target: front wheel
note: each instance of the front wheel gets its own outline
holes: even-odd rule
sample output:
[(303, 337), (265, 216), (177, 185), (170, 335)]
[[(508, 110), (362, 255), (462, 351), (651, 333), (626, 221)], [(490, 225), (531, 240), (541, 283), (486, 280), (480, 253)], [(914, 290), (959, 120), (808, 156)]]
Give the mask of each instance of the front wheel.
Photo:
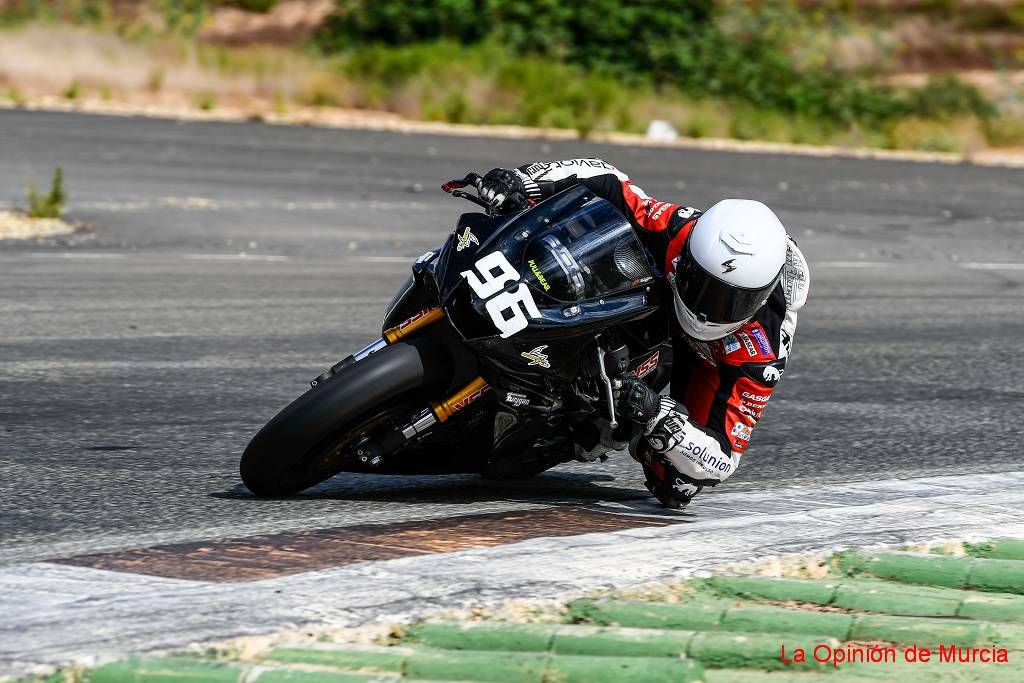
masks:
[(345, 468), (349, 447), (378, 425), (397, 417), (397, 413), (408, 409), (409, 401), (427, 389), (442, 386), (450, 380), (454, 371), (450, 354), (439, 344), (414, 340), (389, 346), (353, 365), (348, 366), (299, 397), (280, 412), (257, 433), (244, 452), (240, 464), (240, 475), (247, 488), (257, 496), (268, 497), (291, 495), (328, 479)]

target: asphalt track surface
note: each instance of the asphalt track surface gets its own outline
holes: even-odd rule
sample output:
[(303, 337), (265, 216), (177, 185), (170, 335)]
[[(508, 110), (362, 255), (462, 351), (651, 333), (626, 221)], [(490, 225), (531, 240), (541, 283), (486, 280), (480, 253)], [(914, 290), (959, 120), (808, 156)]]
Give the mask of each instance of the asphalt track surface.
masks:
[(71, 218), (95, 225), (89, 234), (38, 243), (0, 242), (0, 565), (176, 541), (196, 541), (268, 532), (615, 500), (644, 507), (646, 498), (635, 464), (623, 453), (602, 464), (572, 464), (516, 485), (488, 483), (471, 476), (399, 477), (341, 475), (310, 493), (288, 500), (260, 501), (249, 496), (237, 479), (237, 459), (252, 434), (326, 366), (379, 335), (381, 311), (416, 256), (442, 241), (465, 205), (433, 189), (450, 176), (538, 159), (601, 156), (625, 170), (652, 195), (701, 207), (727, 196), (759, 198), (774, 207), (813, 266), (811, 298), (801, 317), (792, 359), (729, 491), (1018, 469), (1024, 398), (1024, 171), (969, 166), (618, 147), (584, 143), (504, 140), (40, 113), (4, 112), (0, 114), (0, 204), (16, 205), (29, 177), (44, 185), (55, 165), (63, 165), (71, 194)]

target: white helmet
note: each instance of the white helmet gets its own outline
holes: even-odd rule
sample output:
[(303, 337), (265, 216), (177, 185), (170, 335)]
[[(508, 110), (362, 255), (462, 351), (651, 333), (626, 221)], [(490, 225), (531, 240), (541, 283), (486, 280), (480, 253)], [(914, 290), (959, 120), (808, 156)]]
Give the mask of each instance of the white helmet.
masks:
[(673, 263), (667, 278), (673, 290), (677, 319), (686, 334), (699, 340), (707, 341), (721, 338), (736, 331), (764, 305), (779, 280), (787, 256), (787, 233), (777, 217), (764, 203), (752, 200), (726, 199), (715, 204), (698, 218), (686, 240), (682, 251)]

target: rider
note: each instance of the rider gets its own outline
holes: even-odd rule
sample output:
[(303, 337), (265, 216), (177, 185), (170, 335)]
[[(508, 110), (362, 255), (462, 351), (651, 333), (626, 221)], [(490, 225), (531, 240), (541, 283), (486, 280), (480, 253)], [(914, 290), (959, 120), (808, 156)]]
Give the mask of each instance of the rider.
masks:
[(673, 368), (669, 396), (661, 397), (639, 379), (626, 379), (620, 392), (620, 410), (643, 427), (630, 444), (630, 454), (643, 465), (648, 490), (666, 507), (681, 508), (706, 486), (717, 486), (735, 471), (769, 397), (784, 372), (794, 338), (798, 309), (805, 303), (809, 279), (806, 261), (774, 213), (765, 204), (753, 200), (724, 199), (705, 211), (653, 199), (614, 166), (594, 158), (529, 163), (514, 169), (493, 168), (478, 183), (479, 194), (498, 212), (516, 210), (580, 183), (611, 203), (627, 217), (657, 266), (674, 302)]

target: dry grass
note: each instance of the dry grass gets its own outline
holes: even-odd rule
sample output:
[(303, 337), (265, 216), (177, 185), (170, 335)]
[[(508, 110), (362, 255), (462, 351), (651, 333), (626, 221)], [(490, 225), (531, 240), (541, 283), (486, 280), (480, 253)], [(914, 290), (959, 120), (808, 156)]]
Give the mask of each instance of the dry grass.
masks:
[(987, 147), (981, 122), (974, 118), (964, 118), (946, 122), (912, 117), (900, 121), (895, 124), (889, 134), (890, 146), (897, 149), (914, 149), (937, 152), (950, 152), (970, 156)]
[[(317, 83), (319, 89), (343, 93), (345, 85), (340, 78), (318, 62), (293, 51), (273, 47), (231, 48), (198, 45), (176, 38), (156, 38), (143, 42), (128, 41), (116, 35), (83, 27), (30, 25), (17, 29), (5, 30), (0, 41), (0, 86), (28, 98), (75, 91), (74, 99), (107, 95), (105, 99), (173, 106), (214, 101), (219, 105), (244, 106), (266, 106), (281, 100), (300, 103), (309, 96), (307, 83)], [(60, 58), (55, 60), (54, 45), (60, 45)]]

